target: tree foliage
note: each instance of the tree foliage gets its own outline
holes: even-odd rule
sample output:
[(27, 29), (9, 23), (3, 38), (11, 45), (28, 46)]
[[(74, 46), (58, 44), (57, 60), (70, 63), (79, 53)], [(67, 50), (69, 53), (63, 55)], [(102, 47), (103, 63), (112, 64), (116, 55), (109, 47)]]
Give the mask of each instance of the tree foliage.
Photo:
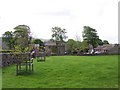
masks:
[(53, 35), (52, 33), (52, 39), (54, 39), (56, 41), (63, 41), (68, 37), (64, 34), (68, 33), (66, 31), (66, 29), (61, 29), (61, 27), (55, 27), (51, 29), (53, 30), (52, 31)]
[(97, 43), (99, 44), (97, 45), (101, 45), (99, 46), (103, 45), (103, 43), (101, 39), (98, 39)]
[(87, 41), (85, 40), (83, 41), (82, 41), (81, 45), (81, 49), (83, 52), (87, 52), (89, 49), (89, 45)]
[(69, 39), (67, 42), (67, 44), (68, 52), (71, 53), (79, 49), (80, 51), (81, 47), (81, 42), (80, 41), (76, 41), (72, 39)]
[(4, 43), (5, 42), (9, 48), (9, 49), (13, 49), (14, 47), (14, 36), (12, 31), (7, 31), (2, 35), (2, 39)]
[(15, 36), (20, 37), (29, 37), (30, 33), (30, 29), (29, 26), (25, 25), (19, 25), (14, 28), (16, 30), (14, 32)]
[(86, 41), (87, 41), (87, 43), (93, 46), (94, 49), (96, 46), (97, 46), (99, 37), (97, 34), (97, 31), (94, 29), (88, 26), (84, 26), (83, 34), (82, 37), (83, 35), (83, 40)]
[(68, 53), (69, 52), (70, 52), (74, 51), (76, 46), (76, 42), (72, 39), (69, 39), (67, 42)]
[(103, 40), (103, 44), (108, 44), (110, 43), (106, 40)]
[(32, 42), (35, 44), (39, 44), (39, 46), (44, 46), (43, 40), (42, 42), (40, 39), (34, 39)]
[(20, 49), (18, 50), (21, 50), (21, 52), (24, 52), (28, 46), (31, 41), (30, 30), (29, 26), (25, 25), (19, 25), (14, 28), (15, 29), (14, 33), (15, 37), (15, 44), (17, 45), (17, 49), (19, 46)]

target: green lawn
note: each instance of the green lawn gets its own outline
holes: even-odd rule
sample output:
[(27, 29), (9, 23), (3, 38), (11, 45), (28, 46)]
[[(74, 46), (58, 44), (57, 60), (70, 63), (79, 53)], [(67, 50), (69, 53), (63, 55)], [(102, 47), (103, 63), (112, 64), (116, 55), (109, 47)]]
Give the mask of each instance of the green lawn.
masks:
[(3, 88), (117, 88), (118, 86), (118, 56), (116, 55), (112, 55), (114, 56), (55, 56), (47, 57), (46, 61), (44, 62), (37, 62), (35, 59), (34, 66), (34, 72), (30, 74), (27, 75), (27, 74), (16, 76), (16, 69), (15, 65), (3, 68), (3, 80), (2, 84)]

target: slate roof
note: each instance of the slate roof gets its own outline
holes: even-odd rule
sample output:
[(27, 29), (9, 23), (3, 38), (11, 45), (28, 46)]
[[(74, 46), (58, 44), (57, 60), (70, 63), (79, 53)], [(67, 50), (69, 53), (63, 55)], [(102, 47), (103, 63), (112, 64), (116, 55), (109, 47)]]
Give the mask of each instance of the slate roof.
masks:
[(48, 41), (44, 42), (45, 46), (56, 46), (56, 42), (51, 41)]

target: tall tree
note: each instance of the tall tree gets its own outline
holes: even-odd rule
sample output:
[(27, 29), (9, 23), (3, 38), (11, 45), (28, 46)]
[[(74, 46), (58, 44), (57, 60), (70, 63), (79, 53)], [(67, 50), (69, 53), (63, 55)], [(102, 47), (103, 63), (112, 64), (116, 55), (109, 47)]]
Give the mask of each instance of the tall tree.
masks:
[(68, 33), (66, 31), (66, 29), (61, 29), (61, 27), (55, 27), (51, 29), (53, 30), (52, 31), (53, 35), (52, 33), (52, 39), (54, 39), (56, 41), (63, 41), (68, 37), (64, 34)]
[(9, 49), (13, 49), (14, 47), (14, 37), (12, 36), (14, 36), (12, 31), (7, 31), (2, 35), (2, 39), (4, 43), (5, 42), (9, 48)]
[[(60, 48), (65, 39), (67, 38), (66, 34), (66, 32), (67, 34), (66, 29), (61, 29), (61, 27), (54, 27), (53, 29), (52, 27), (52, 31), (53, 35), (52, 33), (52, 38), (55, 42), (56, 40), (57, 52), (58, 56), (60, 53)], [(58, 46), (59, 46), (59, 47), (58, 48)]]
[(88, 44), (92, 45), (93, 49), (97, 46), (99, 37), (97, 34), (97, 31), (94, 29), (88, 26), (84, 26), (83, 35), (82, 34), (83, 38), (84, 41), (87, 41)]
[(14, 28), (15, 29), (14, 33), (16, 41), (15, 44), (16, 42), (17, 48), (18, 46), (21, 52), (22, 52), (26, 51), (25, 50), (28, 46), (31, 41), (30, 30), (29, 26), (25, 25), (19, 25)]

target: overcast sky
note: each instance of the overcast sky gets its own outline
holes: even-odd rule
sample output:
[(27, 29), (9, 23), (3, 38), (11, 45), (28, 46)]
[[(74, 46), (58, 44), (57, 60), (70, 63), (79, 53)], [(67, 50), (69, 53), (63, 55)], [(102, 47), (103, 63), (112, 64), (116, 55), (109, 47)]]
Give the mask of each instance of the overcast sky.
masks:
[(89, 26), (97, 30), (98, 36), (99, 34), (100, 39), (104, 40), (108, 40), (111, 43), (118, 43), (118, 1), (120, 0), (0, 0), (0, 37), (6, 31), (14, 31), (13, 28), (18, 25), (22, 25), (24, 24), (29, 26), (34, 37), (39, 38), (50, 39), (51, 37), (51, 28), (57, 26), (63, 28), (65, 28), (67, 31), (67, 35), (70, 40), (72, 38), (75, 39), (76, 35), (80, 37), (81, 41), (82, 40), (82, 36), (83, 26)]

